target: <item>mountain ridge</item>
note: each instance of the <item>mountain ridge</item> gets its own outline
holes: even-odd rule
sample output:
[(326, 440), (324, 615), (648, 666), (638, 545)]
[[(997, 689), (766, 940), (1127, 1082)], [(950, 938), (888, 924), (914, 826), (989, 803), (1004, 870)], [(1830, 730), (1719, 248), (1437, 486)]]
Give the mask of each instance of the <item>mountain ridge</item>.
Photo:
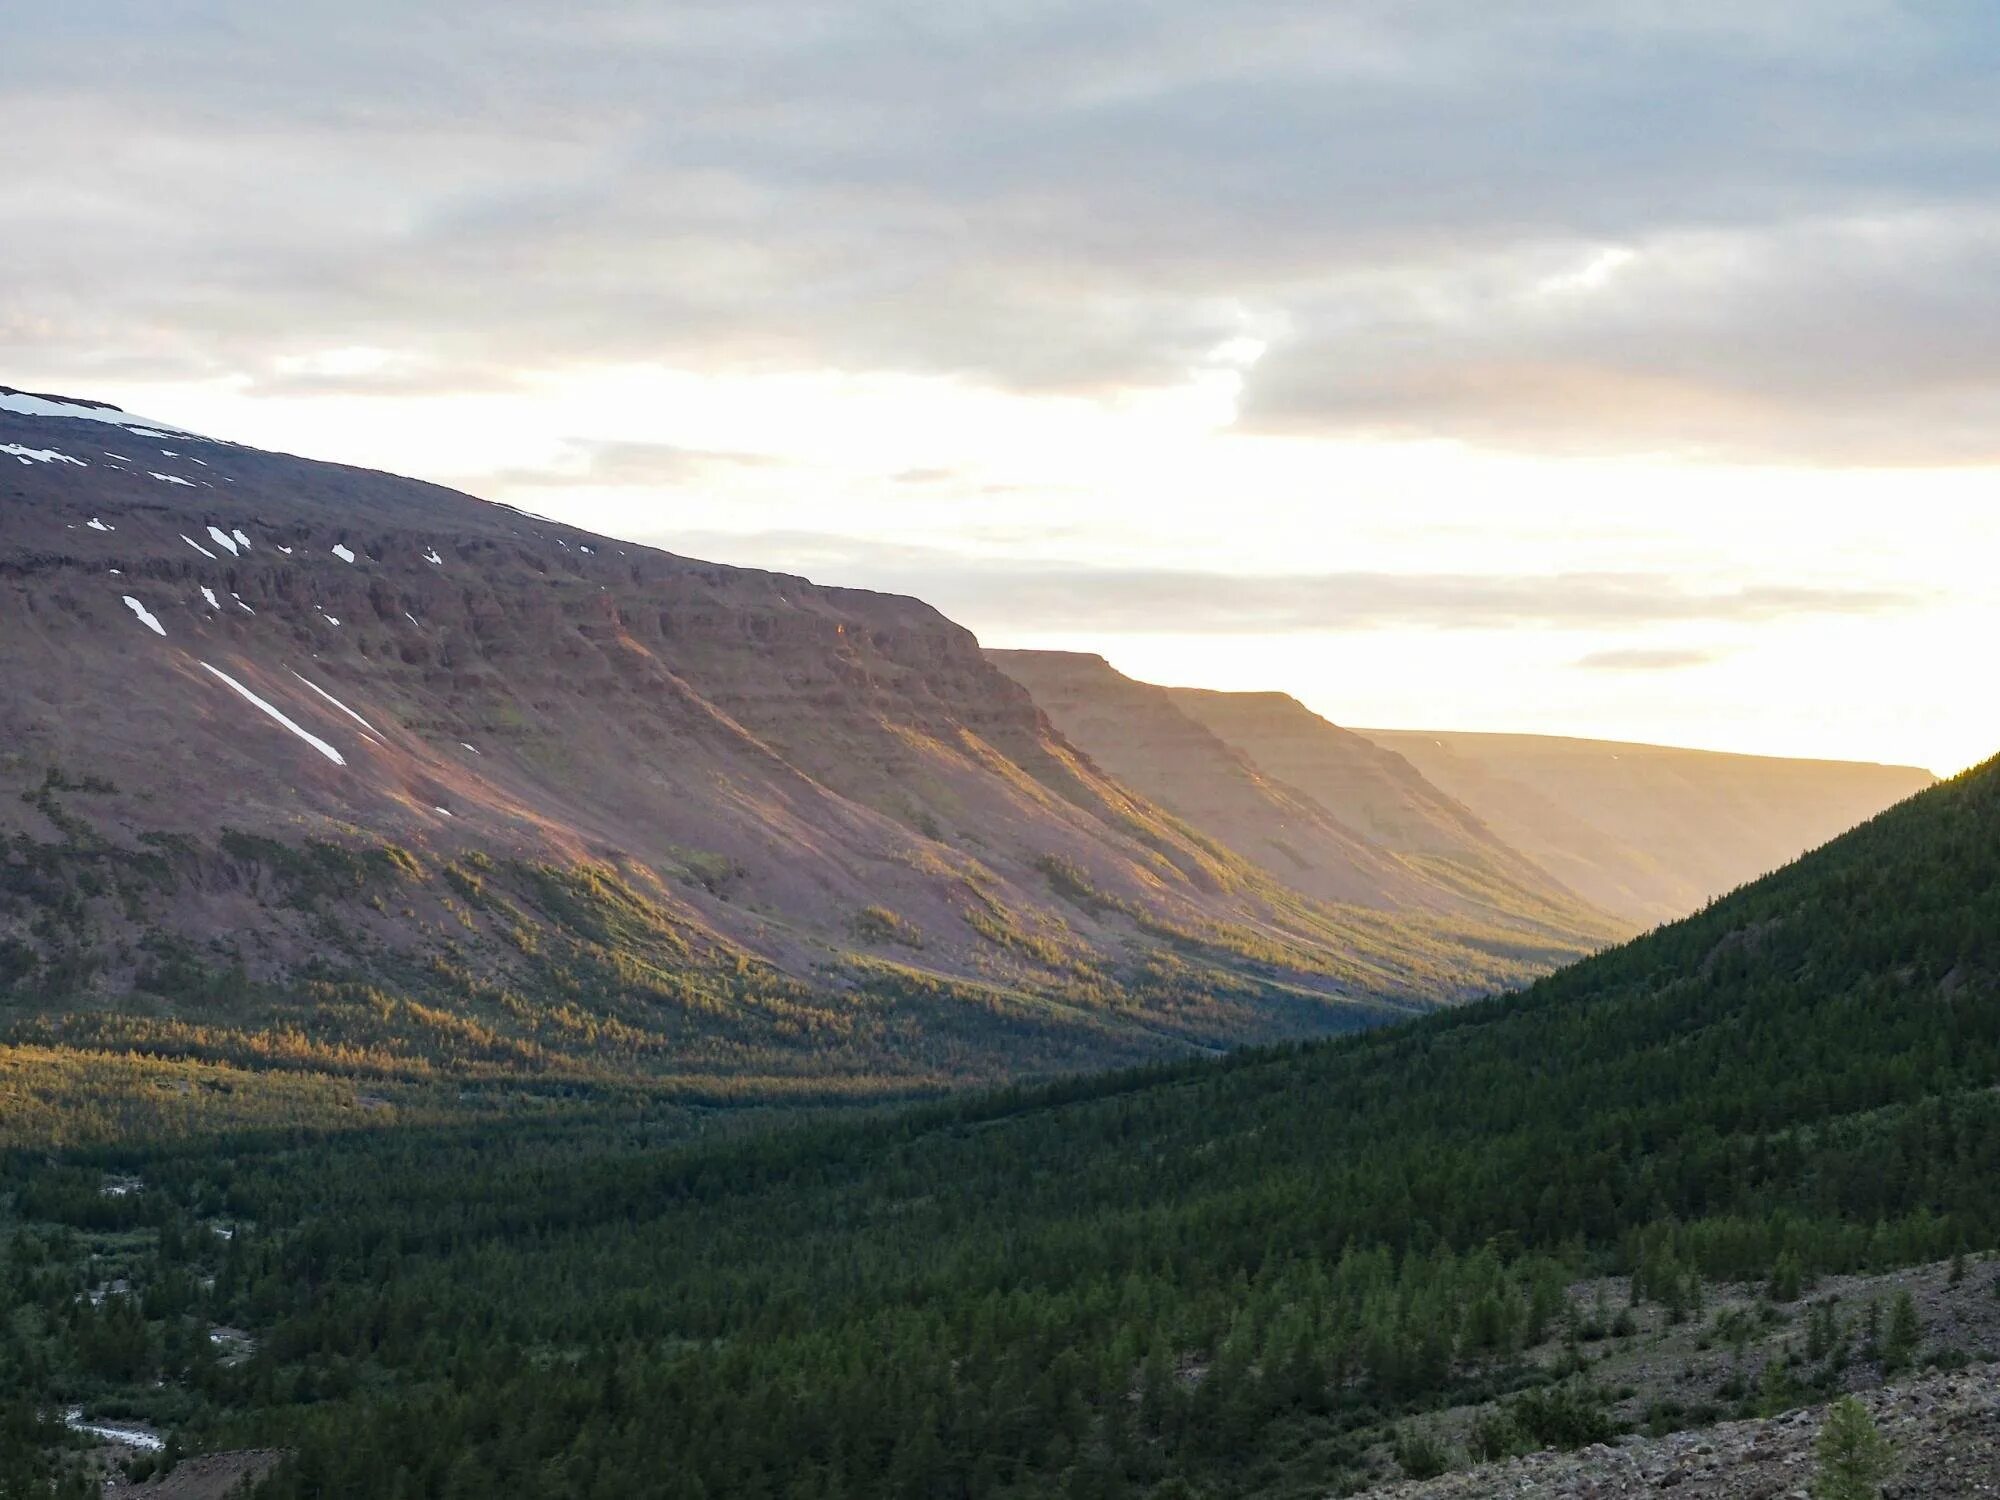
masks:
[(1428, 842), (1385, 835), (1383, 806), (1391, 797), (1351, 795), (1353, 784), (1328, 789), (1339, 777), (1326, 774), (1351, 742), (1371, 761), (1388, 762), (1392, 756), (1297, 709), (1325, 734), (1317, 755), (1273, 761), (1264, 743), (1247, 741), (1220, 702), (1238, 695), (1202, 695), (1136, 682), (1091, 653), (989, 650), (988, 657), (1025, 685), (1058, 729), (1116, 777), (1186, 817), (1201, 829), (1308, 893), (1400, 911), (1462, 911), (1567, 938), (1580, 953), (1624, 932), (1504, 846), (1410, 770), (1397, 790), (1411, 806), (1427, 797), (1438, 836)]
[(802, 1073), (919, 1083), (1053, 1071), (1352, 1026), (1508, 986), (1574, 949), (1439, 913), (1404, 918), (1306, 898), (1096, 769), (957, 626), (920, 601), (677, 557), (398, 477), (220, 442), (57, 398), (0, 396), (0, 584), (0, 693), (19, 734), (0, 759), (10, 875), (0, 925), (17, 1036), (232, 1056), (361, 1059), (375, 1069), (602, 1070), (728, 1078)]
[(1424, 776), (1474, 810), (1497, 834), (1597, 904), (1645, 926), (1675, 918), (1781, 865), (1938, 781), (1924, 768), (1861, 762), (1767, 756), (1559, 736), (1447, 731), (1362, 729), (1355, 731), (1406, 757)]

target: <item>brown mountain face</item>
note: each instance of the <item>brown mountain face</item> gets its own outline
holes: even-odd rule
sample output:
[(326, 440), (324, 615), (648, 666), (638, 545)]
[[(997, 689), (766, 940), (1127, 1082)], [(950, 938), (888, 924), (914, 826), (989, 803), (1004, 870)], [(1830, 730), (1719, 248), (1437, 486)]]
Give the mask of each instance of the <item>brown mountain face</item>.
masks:
[(151, 428), (112, 410), (0, 391), (0, 1016), (14, 1038), (408, 1073), (692, 1078), (708, 1087), (857, 1089), (1042, 1072), (1351, 1026), (1514, 982), (1555, 962), (1563, 945), (1466, 919), (1441, 902), (1408, 919), (1311, 898), (1129, 789), (1078, 751), (963, 631), (920, 602), (684, 559), (574, 530), (432, 485)]
[(1431, 782), (1403, 756), (1318, 715), (1287, 694), (1271, 692), (1238, 693), (1176, 688), (1167, 690), (1174, 704), (1277, 778), (1295, 787), (1381, 848), (1462, 898), (1514, 912), (1586, 912), (1570, 918), (1580, 933), (1629, 935), (1629, 922), (1587, 909), (1580, 897), (1486, 826), (1469, 808)]
[(1327, 723), (1281, 694), (1236, 695), (1162, 688), (1124, 677), (1099, 656), (1065, 651), (995, 651), (987, 655), (1030, 692), (1061, 733), (1111, 775), (1300, 890), (1323, 899), (1400, 913), (1439, 912), (1530, 933), (1581, 953), (1608, 940), (1618, 928), (1504, 845), (1396, 756)]
[(1920, 768), (1762, 757), (1543, 736), (1365, 729), (1359, 734), (1406, 757), (1425, 777), (1472, 809), (1494, 832), (1599, 906), (1648, 926), (1685, 915), (1705, 902), (1782, 865), (1934, 783), (1935, 777)]

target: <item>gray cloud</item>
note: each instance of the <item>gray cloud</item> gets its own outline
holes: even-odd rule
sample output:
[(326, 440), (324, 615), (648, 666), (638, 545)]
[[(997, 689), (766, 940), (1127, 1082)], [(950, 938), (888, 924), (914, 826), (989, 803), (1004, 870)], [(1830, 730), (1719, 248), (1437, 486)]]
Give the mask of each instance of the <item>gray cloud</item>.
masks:
[(1705, 665), (1720, 659), (1721, 653), (1712, 649), (1690, 648), (1621, 648), (1588, 653), (1573, 664), (1581, 669), (1621, 671), (1672, 671)]
[(667, 537), (634, 536), (685, 553), (811, 576), (820, 582), (918, 595), (976, 631), (1003, 634), (1029, 621), (1038, 632), (1276, 634), (1374, 629), (1624, 628), (1674, 623), (1753, 623), (1806, 615), (1875, 615), (1922, 607), (1930, 596), (1907, 591), (1773, 582), (1726, 589), (1701, 589), (1665, 575), (1638, 573), (1502, 575), (1355, 572), (1245, 575), (1176, 570), (1089, 567), (1050, 559), (977, 557), (952, 551), (808, 532), (680, 533)]
[[(0, 199), (0, 366), (42, 379), (241, 376), (267, 391), (485, 389), (514, 371), (651, 359), (708, 369), (835, 368), (929, 371), (1026, 389), (1100, 390), (1179, 380), (1239, 333), (1271, 342), (1246, 391), (1246, 421), (1282, 430), (1447, 435), (1488, 444), (1921, 463), (1988, 458), (2000, 404), (2000, 241), (1991, 216), (2000, 164), (1991, 79), (2000, 40), (1980, 8), (1852, 0), (1563, 0), (1517, 8), (1460, 0), (1250, 1), (1224, 9), (1183, 0), (1083, 7), (822, 6), (805, 0), (654, 6), (635, 0), (442, 0), (416, 8), (386, 1), (114, 0), (10, 16), (0, 122), (9, 143), (9, 192)], [(378, 376), (301, 375), (295, 356), (345, 346), (382, 346), (405, 359)], [(1536, 294), (1608, 245), (1638, 256), (1599, 288)]]
[(459, 481), (468, 489), (502, 492), (549, 487), (630, 487), (677, 486), (699, 482), (719, 469), (770, 467), (780, 462), (765, 455), (634, 441), (573, 439), (566, 443), (553, 461), (545, 466), (508, 468)]

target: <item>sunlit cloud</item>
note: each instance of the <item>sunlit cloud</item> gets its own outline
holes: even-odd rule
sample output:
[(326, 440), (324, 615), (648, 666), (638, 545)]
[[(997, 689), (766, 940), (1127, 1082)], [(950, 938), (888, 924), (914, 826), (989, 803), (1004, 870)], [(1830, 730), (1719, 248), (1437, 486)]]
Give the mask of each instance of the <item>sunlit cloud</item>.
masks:
[(1591, 652), (1581, 657), (1574, 663), (1577, 667), (1591, 670), (1652, 672), (1677, 670), (1702, 666), (1718, 660), (1721, 653), (1711, 649), (1699, 648), (1620, 648)]

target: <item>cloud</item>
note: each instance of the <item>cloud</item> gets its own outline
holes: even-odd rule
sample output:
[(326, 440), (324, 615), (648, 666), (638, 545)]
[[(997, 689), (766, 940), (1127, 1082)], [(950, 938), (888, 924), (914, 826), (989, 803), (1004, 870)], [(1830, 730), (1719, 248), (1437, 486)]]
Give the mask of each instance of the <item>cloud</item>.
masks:
[(1180, 570), (1094, 567), (1031, 557), (981, 558), (940, 548), (881, 543), (829, 534), (789, 532), (747, 534), (678, 532), (667, 543), (678, 551), (811, 576), (824, 583), (916, 594), (975, 629), (1004, 632), (1031, 621), (1035, 631), (1110, 634), (1286, 634), (1394, 628), (1447, 629), (1617, 629), (1673, 623), (1757, 623), (1808, 615), (1878, 615), (1917, 608), (1931, 601), (1927, 594), (1897, 589), (1773, 582), (1701, 589), (1665, 575), (1641, 573), (1502, 574), (1339, 572), (1308, 574), (1230, 574)]
[(697, 482), (718, 469), (769, 467), (781, 461), (762, 454), (700, 449), (669, 444), (631, 441), (571, 439), (549, 463), (532, 467), (510, 467), (462, 481), (467, 488), (505, 491), (554, 487), (673, 487)]
[(2000, 210), (1963, 208), (1948, 212), (1917, 210), (1741, 229), (1668, 232), (1623, 245), (1512, 252), (1420, 276), (1368, 274), (1330, 291), (1310, 326), (1340, 326), (1339, 335), (1306, 333), (1272, 350), (1254, 373), (1243, 405), (1246, 424), (1281, 430), (1389, 436), (1447, 436), (1498, 446), (1579, 453), (1638, 448), (1686, 456), (1911, 465), (2000, 461)]
[(1705, 665), (1720, 659), (1721, 653), (1712, 649), (1640, 648), (1621, 648), (1588, 653), (1573, 664), (1582, 669), (1621, 671), (1672, 671)]
[[(266, 392), (488, 389), (517, 375), (628, 361), (713, 369), (897, 370), (1026, 390), (1100, 392), (1179, 383), (1248, 338), (1271, 346), (1244, 391), (1247, 422), (1296, 432), (1443, 436), (1508, 447), (1655, 449), (1829, 462), (1941, 463), (1993, 456), (2000, 242), (1987, 215), (2000, 181), (1989, 91), (2000, 38), (1977, 7), (1913, 7), (1882, 0), (1774, 0), (1758, 5), (1580, 0), (1508, 8), (1464, 0), (1359, 0), (1338, 6), (1162, 0), (1091, 7), (936, 7), (759, 0), (728, 6), (444, 0), (412, 10), (383, 0), (109, 0), (10, 17), (0, 128), (9, 143), (9, 192), (0, 202), (0, 364), (48, 379), (237, 377)], [(385, 350), (381, 369), (316, 368), (325, 350)]]

